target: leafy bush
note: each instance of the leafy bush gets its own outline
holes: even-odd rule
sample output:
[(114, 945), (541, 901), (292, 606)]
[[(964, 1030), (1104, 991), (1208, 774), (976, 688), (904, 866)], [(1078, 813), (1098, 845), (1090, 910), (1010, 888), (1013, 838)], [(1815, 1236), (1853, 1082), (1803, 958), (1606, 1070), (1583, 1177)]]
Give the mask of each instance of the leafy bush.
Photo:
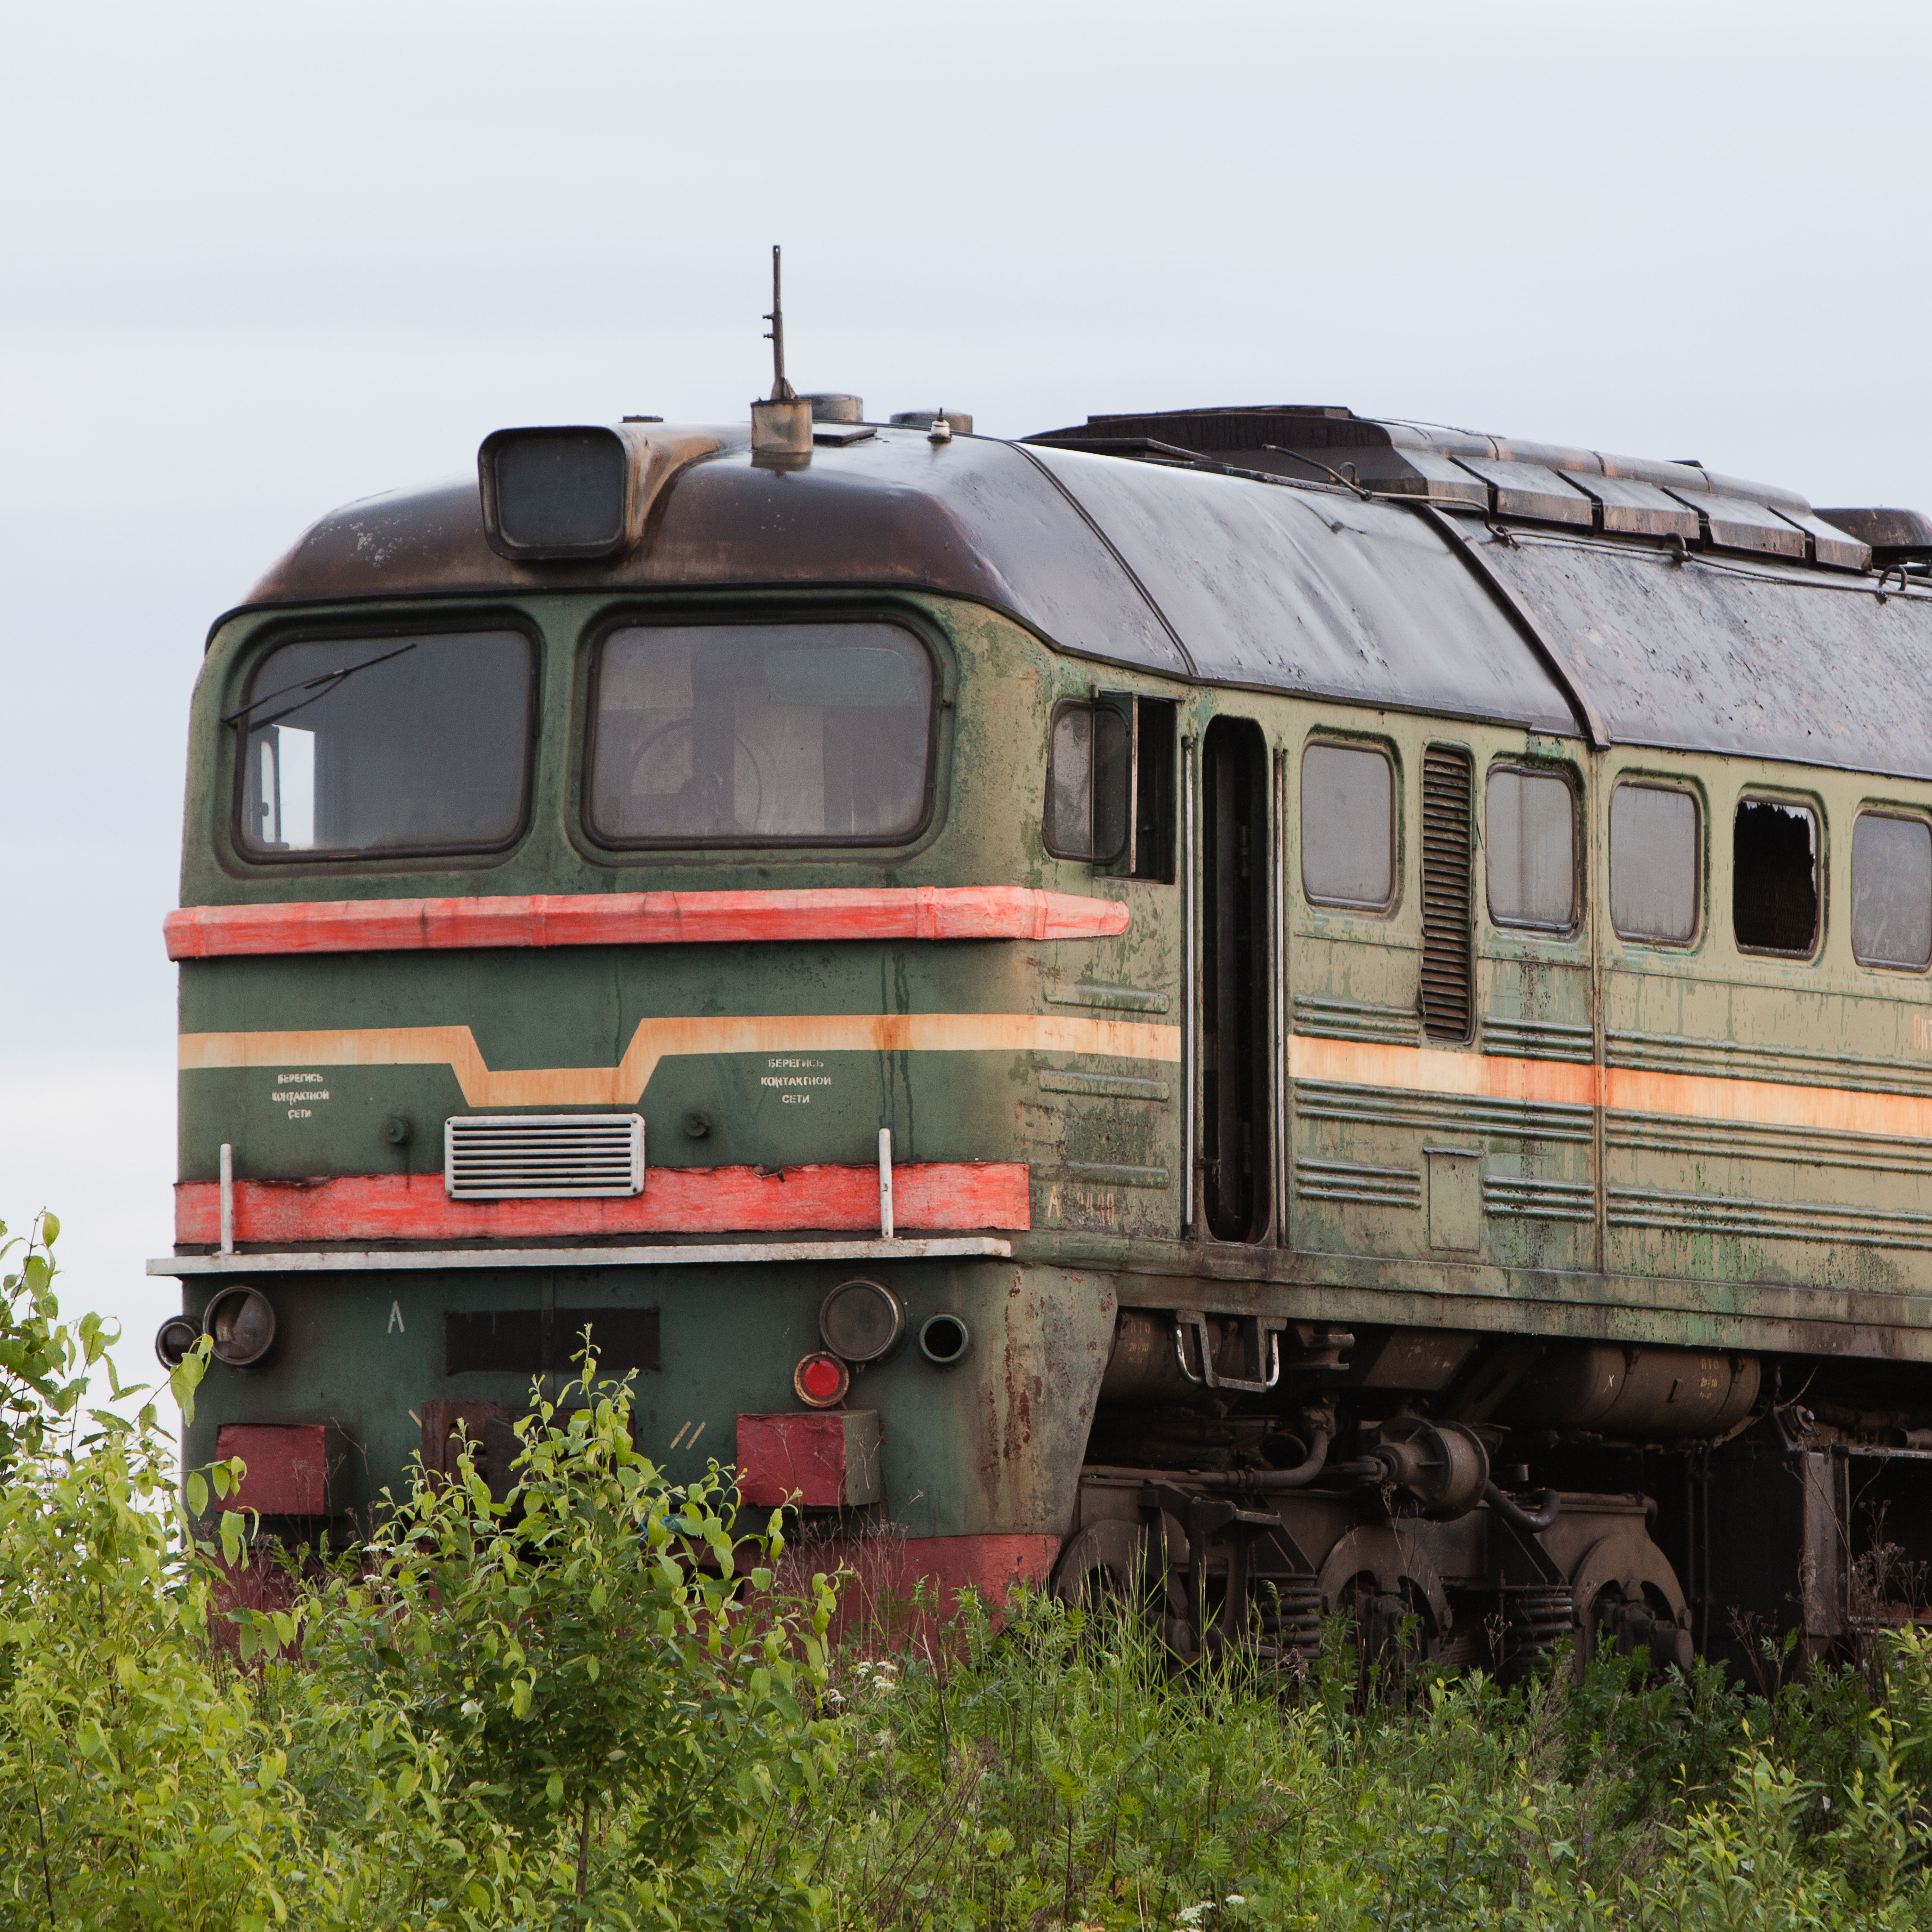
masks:
[(794, 1805), (810, 1806), (836, 1756), (838, 1728), (816, 1714), (833, 1594), (819, 1578), (806, 1622), (772, 1599), (771, 1568), (783, 1547), (776, 1515), (762, 1537), (736, 1534), (736, 1497), (718, 1472), (676, 1489), (632, 1444), (628, 1383), (598, 1386), (591, 1360), (581, 1381), (520, 1423), (515, 1485), (502, 1502), (464, 1460), (455, 1481), (417, 1484), (379, 1538), (287, 1617), (250, 1612), (255, 1643), (273, 1647), (302, 1631), (302, 1664), (271, 1665), (279, 1690), (306, 1712), (304, 1736), (352, 1744), (373, 1714), (382, 1713), (401, 1778), (429, 1753), (444, 1792), (517, 1844), (568, 1858), (572, 1898), (590, 1918), (656, 1914), (668, 1924), (810, 1924), (822, 1901), (797, 1874), (781, 1822)]
[[(524, 1421), (512, 1494), (497, 1501), (473, 1469), (417, 1480), (360, 1550), (290, 1552), (279, 1609), (224, 1608), (251, 1527), (234, 1508), (236, 1465), (175, 1477), (155, 1406), (129, 1421), (86, 1403), (97, 1377), (118, 1390), (100, 1323), (59, 1319), (48, 1216), (4, 1280), (0, 1329), (0, 1924), (68, 1928), (1135, 1928), (1360, 1932), (1831, 1927), (1888, 1932), (1932, 1926), (1932, 1640), (1906, 1631), (1881, 1645), (1865, 1668), (1790, 1676), (1774, 1652), (1755, 1690), (1708, 1666), (1653, 1679), (1640, 1660), (1607, 1658), (1504, 1690), (1480, 1676), (1364, 1678), (1342, 1623), (1305, 1677), (1233, 1659), (1180, 1671), (1136, 1620), (1020, 1595), (1000, 1621), (975, 1600), (912, 1606), (888, 1654), (875, 1635), (828, 1654), (829, 1585), (788, 1600), (771, 1580), (783, 1542), (776, 1516), (748, 1535), (723, 1473), (677, 1489), (632, 1443), (628, 1385), (583, 1379)], [(207, 1358), (198, 1351), (173, 1377), (172, 1396), (189, 1410)]]
[[(1887, 1706), (1862, 1700), (1855, 1672), (1824, 1673), (1768, 1701), (1747, 1696), (1711, 1666), (1653, 1682), (1641, 1660), (1605, 1658), (1574, 1680), (1564, 1668), (1510, 1692), (1478, 1676), (1436, 1679), (1410, 1702), (1356, 1700), (1353, 1646), (1338, 1626), (1305, 1684), (1229, 1660), (1177, 1673), (1134, 1620), (1078, 1612), (1038, 1597), (1015, 1605), (1003, 1637), (969, 1601), (951, 1649), (933, 1646), (901, 1670), (841, 1662), (838, 1686), (867, 1748), (852, 1756), (822, 1838), (825, 1870), (854, 1926), (959, 1927), (1402, 1928), (1868, 1928), (1876, 1932), (1932, 1926), (1932, 1838), (1921, 1757), (1932, 1700), (1932, 1641), (1907, 1633), (1886, 1648)], [(1827, 1776), (1778, 1744), (1780, 1724), (1808, 1751), (1819, 1748), (1832, 1720)]]
[[(586, 1406), (542, 1408), (524, 1424), (512, 1496), (499, 1504), (473, 1472), (446, 1484), (418, 1479), (378, 1540), (351, 1559), (296, 1561), (287, 1609), (224, 1612), (219, 1606), (248, 1526), (224, 1508), (217, 1544), (197, 1542), (195, 1521), (209, 1501), (232, 1500), (239, 1466), (220, 1466), (178, 1487), (154, 1405), (130, 1422), (81, 1406), (91, 1374), (112, 1370), (100, 1324), (61, 1324), (52, 1288), (50, 1216), (5, 1283), (0, 1359), (10, 1470), (0, 1493), (0, 1897), (8, 1924), (169, 1928), (628, 1926), (817, 1926), (828, 1917), (826, 1897), (800, 1876), (788, 1824), (837, 1759), (842, 1726), (817, 1711), (831, 1596), (822, 1582), (802, 1605), (770, 1592), (778, 1528), (739, 1535), (735, 1496), (716, 1471), (686, 1490), (672, 1486), (630, 1444), (628, 1387), (590, 1387)], [(190, 1416), (206, 1345), (175, 1374), (172, 1392)]]

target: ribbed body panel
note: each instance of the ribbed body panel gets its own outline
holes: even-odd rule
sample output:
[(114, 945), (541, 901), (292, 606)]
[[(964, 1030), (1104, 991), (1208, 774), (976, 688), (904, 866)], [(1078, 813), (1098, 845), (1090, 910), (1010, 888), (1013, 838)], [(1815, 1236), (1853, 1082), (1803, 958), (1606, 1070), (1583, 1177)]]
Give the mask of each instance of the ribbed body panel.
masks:
[(1421, 972), (1421, 1000), (1426, 1030), (1431, 1038), (1461, 1041), (1469, 1037), (1472, 1017), (1470, 916), (1472, 794), (1470, 766), (1466, 754), (1453, 748), (1432, 746), (1425, 752), (1423, 774), (1423, 844), (1422, 869), (1424, 946)]

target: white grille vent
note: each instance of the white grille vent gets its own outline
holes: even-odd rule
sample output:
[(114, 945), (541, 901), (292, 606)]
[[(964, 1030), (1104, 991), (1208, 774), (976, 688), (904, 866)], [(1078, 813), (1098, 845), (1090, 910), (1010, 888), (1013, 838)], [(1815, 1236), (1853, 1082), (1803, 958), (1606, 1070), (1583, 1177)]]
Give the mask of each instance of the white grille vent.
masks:
[(445, 1123), (446, 1189), (452, 1199), (622, 1196), (638, 1195), (644, 1186), (644, 1120), (640, 1114), (454, 1116)]

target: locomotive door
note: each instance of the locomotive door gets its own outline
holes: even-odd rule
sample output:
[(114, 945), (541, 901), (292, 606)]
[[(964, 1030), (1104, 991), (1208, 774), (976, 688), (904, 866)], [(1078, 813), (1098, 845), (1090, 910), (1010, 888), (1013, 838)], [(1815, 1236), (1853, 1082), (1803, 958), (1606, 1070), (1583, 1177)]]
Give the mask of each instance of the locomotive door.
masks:
[(1195, 1150), (1201, 1218), (1208, 1234), (1217, 1240), (1256, 1244), (1269, 1239), (1273, 1227), (1274, 1144), (1270, 1063), (1274, 1013), (1270, 995), (1273, 844), (1269, 808), (1270, 760), (1262, 731), (1252, 720), (1219, 717), (1210, 724), (1202, 739), (1199, 781), (1196, 968), (1191, 990), (1198, 1070), (1190, 1069), (1199, 1097), (1199, 1135)]

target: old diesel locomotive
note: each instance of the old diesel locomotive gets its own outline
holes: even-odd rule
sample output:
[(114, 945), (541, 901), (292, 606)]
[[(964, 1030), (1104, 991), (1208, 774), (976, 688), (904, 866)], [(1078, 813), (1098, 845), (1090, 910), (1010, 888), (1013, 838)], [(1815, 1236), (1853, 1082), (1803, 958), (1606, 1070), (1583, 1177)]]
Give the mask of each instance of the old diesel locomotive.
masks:
[(869, 424), (850, 398), (760, 406), (752, 425), (508, 430), (484, 443), (476, 478), (358, 503), (322, 520), (213, 632), (194, 704), (181, 905), (166, 928), (180, 973), (180, 1172), (170, 1358), (206, 1330), (215, 1352), (186, 1455), (238, 1452), (269, 1531), (350, 1532), (416, 1455), (447, 1468), (461, 1423), (497, 1482), (534, 1376), (564, 1377), (586, 1326), (608, 1370), (636, 1372), (639, 1442), (676, 1477), (734, 1463), (755, 1503), (796, 1498), (814, 1534), (878, 1533), (911, 1577), (1146, 1590), (1181, 1652), (1239, 1635), (1292, 1652), (1336, 1608), (1450, 1658), (1516, 1669), (1567, 1630), (1676, 1658), (1790, 1628), (1815, 1653), (1920, 1609), (1932, 1514), (1932, 526), (1908, 512), (1835, 510), (1703, 470), (1289, 407), (1106, 418), (1013, 443), (942, 415)]

